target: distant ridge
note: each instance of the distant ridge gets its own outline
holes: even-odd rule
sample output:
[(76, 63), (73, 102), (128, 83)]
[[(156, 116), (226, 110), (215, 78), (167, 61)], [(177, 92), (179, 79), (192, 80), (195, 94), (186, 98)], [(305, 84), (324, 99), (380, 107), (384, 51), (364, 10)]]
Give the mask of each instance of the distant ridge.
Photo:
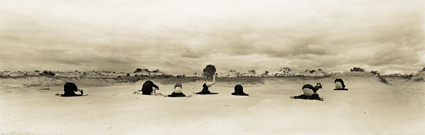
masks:
[(420, 72), (414, 76), (411, 76), (413, 77), (409, 80), (416, 82), (425, 82), (425, 71), (422, 71)]

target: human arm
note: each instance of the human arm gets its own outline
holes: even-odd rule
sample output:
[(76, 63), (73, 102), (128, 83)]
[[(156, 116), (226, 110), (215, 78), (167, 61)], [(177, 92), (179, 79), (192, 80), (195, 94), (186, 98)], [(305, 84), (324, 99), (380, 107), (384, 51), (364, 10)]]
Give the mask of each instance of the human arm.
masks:
[(159, 90), (159, 87), (156, 85), (152, 83), (152, 87), (153, 87), (157, 90)]
[(215, 84), (215, 79), (217, 74), (213, 75), (213, 82), (206, 82), (206, 84), (209, 88), (210, 87)]

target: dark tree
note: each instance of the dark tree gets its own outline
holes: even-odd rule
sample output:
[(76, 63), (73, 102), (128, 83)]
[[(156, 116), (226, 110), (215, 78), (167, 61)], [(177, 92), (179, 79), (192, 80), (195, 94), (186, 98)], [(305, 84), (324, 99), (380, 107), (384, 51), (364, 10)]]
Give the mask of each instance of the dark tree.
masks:
[(349, 70), (352, 72), (364, 72), (364, 69), (357, 67), (353, 67), (353, 68)]
[(43, 71), (41, 75), (50, 76), (54, 76), (56, 74), (54, 72), (50, 71)]

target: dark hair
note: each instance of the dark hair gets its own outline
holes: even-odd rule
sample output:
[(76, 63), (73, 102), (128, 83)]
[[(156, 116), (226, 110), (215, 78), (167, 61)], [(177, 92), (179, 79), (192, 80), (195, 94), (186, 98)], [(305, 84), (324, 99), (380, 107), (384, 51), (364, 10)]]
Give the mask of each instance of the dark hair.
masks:
[(237, 85), (235, 85), (234, 89), (236, 94), (237, 93), (240, 94), (238, 93), (243, 93), (243, 86), (239, 84)]
[(237, 90), (235, 89), (239, 89), (243, 90), (243, 86), (239, 84), (234, 86), (236, 87), (233, 89)]
[(182, 87), (182, 85), (180, 83), (176, 83), (174, 87), (174, 88), (179, 87), (183, 88)]

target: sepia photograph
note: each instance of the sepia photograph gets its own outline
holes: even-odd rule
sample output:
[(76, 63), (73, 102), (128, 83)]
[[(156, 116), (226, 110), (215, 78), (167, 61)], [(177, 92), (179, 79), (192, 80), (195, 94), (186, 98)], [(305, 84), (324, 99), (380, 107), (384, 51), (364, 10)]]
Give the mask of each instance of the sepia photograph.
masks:
[(268, 0), (264, 1), (256, 0), (3, 0), (0, 4), (0, 135), (425, 135), (425, 0)]

